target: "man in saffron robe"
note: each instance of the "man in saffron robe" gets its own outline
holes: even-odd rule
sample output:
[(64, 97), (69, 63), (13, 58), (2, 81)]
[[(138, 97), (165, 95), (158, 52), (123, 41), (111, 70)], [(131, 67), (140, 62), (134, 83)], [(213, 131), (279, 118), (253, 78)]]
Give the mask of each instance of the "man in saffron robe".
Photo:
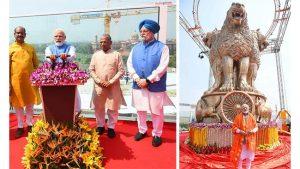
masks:
[(117, 122), (118, 116), (118, 111), (121, 105), (126, 105), (120, 86), (120, 78), (124, 75), (125, 71), (123, 67), (122, 57), (120, 53), (111, 49), (112, 42), (110, 34), (103, 34), (100, 40), (100, 46), (102, 50), (97, 51), (93, 54), (89, 68), (90, 74), (94, 81), (94, 87), (92, 99), (92, 108), (95, 108), (95, 112), (97, 127), (97, 131), (101, 136), (105, 131), (105, 109), (107, 109), (108, 120), (107, 125), (107, 134), (109, 138), (114, 138), (116, 134), (114, 129)]
[(167, 70), (169, 59), (169, 50), (167, 46), (161, 42), (155, 39), (155, 35), (161, 29), (158, 23), (152, 20), (146, 19), (139, 24), (140, 36), (142, 37), (142, 41), (134, 46), (130, 54), (127, 62), (127, 66), (129, 74), (133, 80), (132, 99), (132, 104), (137, 110), (138, 131), (135, 136), (135, 140), (138, 141), (142, 139), (146, 136), (147, 128), (146, 119), (147, 121), (147, 112), (151, 113), (153, 127), (152, 134), (153, 137), (152, 142), (152, 146), (157, 147), (163, 143), (161, 138), (164, 120), (163, 106), (174, 105), (170, 99), (167, 95), (166, 90), (166, 86)]
[[(68, 62), (72, 62), (75, 60), (76, 56), (76, 48), (68, 43), (66, 43), (66, 35), (63, 29), (55, 29), (54, 32), (54, 44), (53, 44), (49, 46), (45, 49), (45, 61), (46, 61), (50, 63), (56, 62), (54, 63), (61, 63), (64, 61)], [(80, 113), (81, 111), (81, 101), (79, 93), (78, 88), (76, 88), (75, 99), (75, 111), (76, 113)]]
[(243, 104), (241, 108), (242, 112), (237, 115), (234, 120), (233, 125), (232, 131), (234, 137), (232, 147), (230, 154), (231, 161), (234, 163), (235, 168), (242, 169), (242, 165), (244, 158), (246, 161), (246, 168), (249, 169), (251, 168), (251, 163), (254, 159), (256, 146), (256, 133), (258, 129), (255, 118), (254, 117), (251, 112), (250, 114), (249, 111), (249, 107), (247, 104)]
[(15, 42), (10, 45), (9, 49), (10, 71), (10, 102), (16, 113), (18, 124), (18, 128), (16, 134), (16, 139), (22, 136), (24, 132), (23, 116), (24, 107), (26, 112), (26, 122), (28, 131), (30, 132), (33, 124), (33, 104), (40, 104), (41, 100), (39, 95), (38, 88), (31, 85), (30, 78), (31, 73), (38, 67), (39, 63), (36, 53), (35, 49), (31, 45), (27, 44), (24, 40), (26, 36), (26, 31), (24, 27), (19, 26), (14, 29)]

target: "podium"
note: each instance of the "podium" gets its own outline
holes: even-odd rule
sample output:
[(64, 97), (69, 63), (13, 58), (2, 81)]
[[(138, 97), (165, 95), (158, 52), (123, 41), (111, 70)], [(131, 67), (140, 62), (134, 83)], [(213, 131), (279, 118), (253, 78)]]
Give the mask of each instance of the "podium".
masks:
[(72, 62), (60, 63), (51, 63), (45, 62), (33, 72), (30, 77), (31, 82), (33, 86), (37, 86), (40, 88), (40, 92), (42, 96), (42, 100), (44, 112), (44, 120), (51, 124), (53, 123), (57, 124), (62, 123), (74, 124), (72, 123), (75, 122), (74, 112), (75, 114), (75, 107), (76, 95), (78, 94), (77, 85), (82, 85), (87, 82), (89, 76), (87, 72), (79, 69), (78, 65)]
[(77, 85), (66, 85), (62, 86), (40, 86), (40, 88), (42, 96), (43, 106), (45, 119), (50, 125), (53, 121), (54, 124), (61, 123), (70, 123), (72, 124), (74, 122), (75, 104)]

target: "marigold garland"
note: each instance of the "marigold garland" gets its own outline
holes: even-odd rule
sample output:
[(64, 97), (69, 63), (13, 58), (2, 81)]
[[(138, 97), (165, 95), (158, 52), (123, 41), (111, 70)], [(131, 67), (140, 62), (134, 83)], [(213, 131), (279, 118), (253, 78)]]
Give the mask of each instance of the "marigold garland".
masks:
[[(215, 153), (227, 153), (230, 151), (232, 140), (232, 125), (225, 123), (212, 123), (208, 124), (204, 123), (191, 123), (189, 126), (190, 130), (189, 134), (189, 138), (187, 139), (187, 143), (195, 152), (200, 153), (206, 154)], [(258, 150), (269, 150), (274, 148), (280, 145), (277, 126), (276, 123), (269, 123), (267, 124), (258, 124), (258, 131), (256, 135), (256, 142)]]
[(38, 168), (43, 169), (62, 169), (67, 168), (94, 169), (103, 169), (102, 164), (103, 155), (102, 153), (103, 149), (100, 145), (98, 138), (98, 134), (95, 129), (91, 129), (86, 121), (81, 118), (79, 118), (77, 123), (71, 128), (65, 125), (59, 124), (53, 124), (51, 125), (46, 122), (42, 120), (38, 120), (34, 125), (31, 133), (28, 133), (27, 139), (28, 143), (25, 147), (25, 151), (24, 156), (22, 159), (22, 163), (26, 169)]

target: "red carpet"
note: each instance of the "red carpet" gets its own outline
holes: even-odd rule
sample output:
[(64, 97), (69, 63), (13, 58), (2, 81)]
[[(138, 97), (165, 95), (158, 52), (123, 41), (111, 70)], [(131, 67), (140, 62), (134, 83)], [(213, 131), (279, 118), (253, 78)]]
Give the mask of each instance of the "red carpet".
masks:
[[(180, 133), (180, 168), (183, 169), (213, 169), (217, 168), (228, 169), (233, 168), (233, 167), (229, 160), (229, 155), (225, 154), (209, 154), (211, 155), (198, 154), (191, 150), (188, 145), (184, 144), (184, 142), (188, 135), (188, 133)], [(290, 136), (280, 136), (280, 140), (282, 144), (273, 150), (265, 152), (261, 151), (256, 152), (254, 161), (252, 163), (252, 169), (286, 169), (290, 168), (290, 152), (291, 148), (290, 143)]]
[[(134, 141), (134, 136), (137, 131), (137, 122), (127, 121), (119, 121), (116, 127), (117, 136), (113, 139), (107, 137), (106, 133), (100, 137), (100, 144), (104, 149), (104, 167), (107, 169), (141, 169), (139, 168), (148, 169), (176, 169), (176, 123), (165, 123), (162, 137), (163, 143), (159, 148), (152, 147), (152, 138), (151, 136), (152, 124), (150, 121), (148, 124), (148, 135), (149, 136), (138, 142)], [(24, 169), (21, 163), (21, 159), (24, 154), (24, 147), (27, 142), (26, 139), (26, 135), (18, 139), (14, 138), (17, 126), (16, 116), (10, 114), (10, 169)], [(95, 127), (95, 119), (88, 119), (91, 127)]]

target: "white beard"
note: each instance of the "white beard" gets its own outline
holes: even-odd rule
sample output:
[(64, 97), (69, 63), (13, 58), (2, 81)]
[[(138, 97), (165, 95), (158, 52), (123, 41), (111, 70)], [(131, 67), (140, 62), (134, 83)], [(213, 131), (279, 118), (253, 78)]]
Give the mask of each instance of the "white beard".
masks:
[(65, 43), (63, 42), (55, 42), (55, 45), (57, 46), (61, 46)]

